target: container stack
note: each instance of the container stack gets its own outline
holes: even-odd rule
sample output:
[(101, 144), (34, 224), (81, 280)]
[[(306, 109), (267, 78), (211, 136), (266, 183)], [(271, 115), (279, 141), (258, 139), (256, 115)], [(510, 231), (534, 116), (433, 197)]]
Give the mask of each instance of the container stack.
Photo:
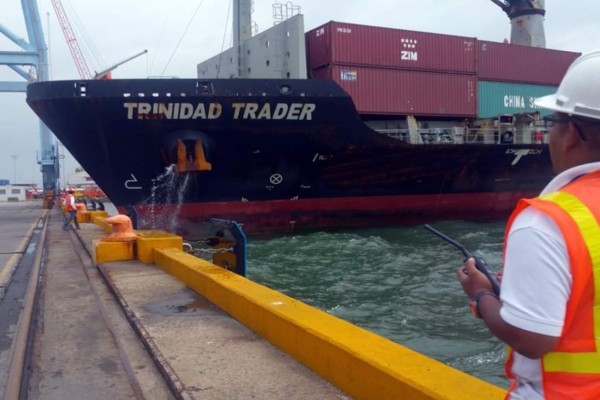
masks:
[(351, 95), (360, 114), (384, 116), (399, 115), (427, 116), (434, 118), (485, 118), (494, 116), (536, 111), (532, 101), (536, 98), (554, 92), (569, 65), (579, 54), (575, 53), (482, 41), (473, 38), (342, 23), (333, 21), (305, 33), (309, 77), (316, 79), (332, 79)]
[(388, 115), (425, 115), (447, 117), (474, 117), (476, 112), (475, 39), (470, 38), (334, 22), (330, 22), (306, 33), (309, 73), (312, 78), (326, 78), (334, 80), (351, 95), (359, 112), (363, 114)]
[(478, 117), (483, 118), (492, 117), (502, 114), (508, 114), (529, 113), (537, 111), (543, 116), (550, 111), (539, 109), (533, 104), (535, 99), (555, 92), (569, 66), (581, 53), (570, 52), (514, 45), (478, 40), (476, 53), (477, 61), (478, 89)]

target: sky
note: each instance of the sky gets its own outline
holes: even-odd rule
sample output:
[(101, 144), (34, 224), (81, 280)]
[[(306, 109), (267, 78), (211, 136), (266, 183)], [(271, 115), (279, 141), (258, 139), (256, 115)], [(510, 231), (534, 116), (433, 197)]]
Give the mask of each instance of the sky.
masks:
[[(62, 4), (91, 71), (100, 71), (146, 49), (148, 53), (115, 69), (112, 74), (115, 79), (175, 76), (182, 78), (196, 78), (196, 64), (216, 55), (231, 46), (231, 30), (230, 1), (224, 0), (62, 0)], [(498, 42), (510, 38), (510, 21), (504, 12), (490, 0), (294, 0), (294, 5), (299, 6), (304, 17), (305, 29), (309, 30), (330, 21), (335, 21), (471, 37)], [(37, 155), (40, 151), (39, 120), (26, 104), (24, 93), (0, 93), (0, 179), (8, 179), (14, 183), (34, 183), (41, 187), (42, 176), (37, 163)], [(546, 0), (545, 28), (547, 48), (578, 52), (600, 49), (600, 0)], [(53, 80), (80, 79), (50, 0), (38, 0), (38, 8), (50, 54), (50, 75)], [(1, 0), (0, 5), (0, 23), (17, 35), (27, 39), (20, 0)], [(273, 25), (273, 1), (254, 0), (253, 20), (261, 32)], [(64, 183), (79, 165), (67, 152), (61, 163), (62, 170), (60, 178)], [(0, 81), (22, 81), (21, 77), (7, 67), (0, 65)], [(0, 34), (0, 51), (21, 51), (15, 44)]]

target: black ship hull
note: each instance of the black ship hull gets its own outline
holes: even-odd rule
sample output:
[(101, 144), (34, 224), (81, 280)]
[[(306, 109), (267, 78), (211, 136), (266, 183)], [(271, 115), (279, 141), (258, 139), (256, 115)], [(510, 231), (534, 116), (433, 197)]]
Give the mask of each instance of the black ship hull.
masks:
[(519, 198), (535, 196), (552, 175), (548, 146), (537, 144), (411, 144), (386, 136), (367, 127), (356, 110), (350, 97), (333, 82), (324, 80), (237, 80), (126, 80), (42, 82), (28, 85), (27, 102), (121, 211), (137, 214), (140, 228), (152, 226), (175, 229), (186, 236), (195, 235), (197, 223), (215, 217), (239, 221), (247, 233), (285, 232), (309, 229), (355, 227), (457, 218), (480, 219), (506, 217)]

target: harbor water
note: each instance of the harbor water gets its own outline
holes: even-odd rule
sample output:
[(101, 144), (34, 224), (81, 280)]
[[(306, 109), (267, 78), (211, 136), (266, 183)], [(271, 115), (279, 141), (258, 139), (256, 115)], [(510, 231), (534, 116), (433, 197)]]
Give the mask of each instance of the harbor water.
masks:
[[(306, 303), (467, 373), (504, 388), (508, 388), (508, 382), (504, 376), (503, 365), (506, 352), (505, 346), (490, 334), (482, 321), (476, 319), (469, 313), (468, 300), (456, 278), (455, 271), (462, 264), (463, 256), (457, 249), (419, 226), (414, 226), (335, 232), (319, 232), (261, 240), (251, 239), (248, 243), (248, 278)], [(480, 223), (454, 221), (431, 224), (436, 228), (459, 242), (472, 252), (483, 257), (494, 270), (500, 267), (505, 221)]]

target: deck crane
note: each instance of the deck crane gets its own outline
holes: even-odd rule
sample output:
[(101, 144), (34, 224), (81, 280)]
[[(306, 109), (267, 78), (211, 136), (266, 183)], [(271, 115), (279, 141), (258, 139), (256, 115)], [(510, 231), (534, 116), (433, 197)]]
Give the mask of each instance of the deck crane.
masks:
[(78, 43), (64, 9), (60, 0), (51, 0), (51, 1), (67, 43), (76, 65), (79, 74), (82, 79), (91, 79), (92, 75)]
[(497, 5), (507, 14), (511, 21), (511, 43), (520, 45), (545, 48), (546, 47), (543, 21), (545, 14), (545, 0), (490, 0)]
[(84, 57), (83, 53), (75, 36), (68, 18), (60, 0), (51, 0), (54, 9), (67, 43), (76, 65), (79, 74), (82, 79), (105, 79), (110, 78), (111, 71), (121, 65), (137, 57), (147, 53), (147, 49), (138, 53), (100, 72), (92, 74), (92, 73)]

